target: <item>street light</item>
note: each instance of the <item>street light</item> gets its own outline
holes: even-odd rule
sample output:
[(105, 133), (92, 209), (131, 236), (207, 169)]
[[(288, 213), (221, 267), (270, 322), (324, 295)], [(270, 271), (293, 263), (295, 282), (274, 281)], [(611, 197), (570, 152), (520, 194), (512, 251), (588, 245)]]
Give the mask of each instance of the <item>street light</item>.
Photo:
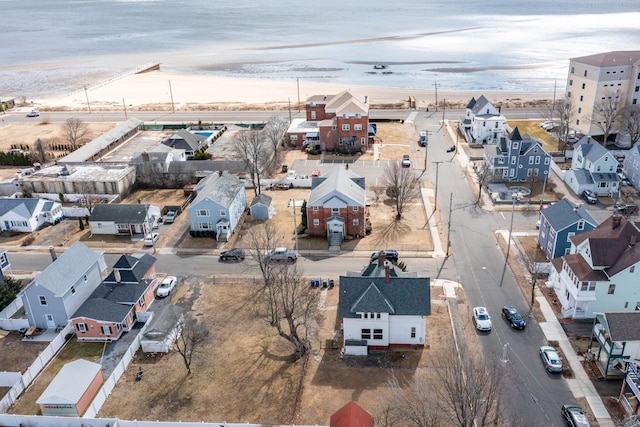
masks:
[(500, 282), (500, 287), (502, 287), (503, 282), (508, 262), (508, 259), (510, 251), (512, 234), (515, 206), (516, 201), (520, 199), (521, 196), (519, 192), (514, 192), (516, 193), (512, 193), (512, 205), (510, 225), (507, 244), (507, 251), (504, 265)]

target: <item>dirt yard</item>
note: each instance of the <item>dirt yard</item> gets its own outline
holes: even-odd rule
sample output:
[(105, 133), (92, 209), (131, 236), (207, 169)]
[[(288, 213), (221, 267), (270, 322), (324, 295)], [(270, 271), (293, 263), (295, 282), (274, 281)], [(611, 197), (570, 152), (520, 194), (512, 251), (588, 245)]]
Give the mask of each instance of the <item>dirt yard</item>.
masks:
[[(352, 399), (370, 411), (375, 410), (376, 400), (393, 371), (408, 379), (419, 369), (428, 369), (430, 360), (436, 357), (437, 345), (420, 350), (404, 349), (377, 353), (365, 358), (341, 356), (337, 315), (338, 289), (320, 290), (321, 319), (306, 370), (302, 361), (294, 362), (291, 357), (292, 348), (259, 318), (252, 309), (254, 284), (249, 281), (222, 283), (203, 278), (181, 286), (171, 301), (192, 310), (197, 319), (210, 327), (211, 335), (206, 347), (192, 366), (193, 374), (188, 376), (179, 355), (175, 353), (159, 356), (147, 356), (139, 353), (108, 399), (99, 415), (105, 417), (116, 416), (123, 419), (156, 419), (160, 420), (248, 422), (270, 424), (327, 424), (331, 414)], [(451, 340), (450, 324), (445, 308), (433, 305), (433, 315), (427, 319), (427, 344)], [(134, 380), (139, 369), (145, 374), (139, 383)], [(438, 289), (431, 292), (434, 300), (442, 291)]]
[(4, 336), (0, 335), (0, 364), (2, 371), (15, 372), (19, 372), (24, 373), (36, 358), (46, 347), (48, 343), (44, 342), (26, 341), (22, 341), (22, 336), (17, 332), (11, 332)]

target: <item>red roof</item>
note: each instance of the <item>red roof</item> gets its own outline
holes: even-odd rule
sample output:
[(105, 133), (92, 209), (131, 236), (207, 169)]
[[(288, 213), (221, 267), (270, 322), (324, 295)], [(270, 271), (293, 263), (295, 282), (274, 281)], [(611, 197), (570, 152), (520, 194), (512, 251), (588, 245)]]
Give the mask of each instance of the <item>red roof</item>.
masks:
[(341, 408), (330, 417), (330, 427), (374, 427), (374, 419), (370, 414), (353, 401), (351, 401)]

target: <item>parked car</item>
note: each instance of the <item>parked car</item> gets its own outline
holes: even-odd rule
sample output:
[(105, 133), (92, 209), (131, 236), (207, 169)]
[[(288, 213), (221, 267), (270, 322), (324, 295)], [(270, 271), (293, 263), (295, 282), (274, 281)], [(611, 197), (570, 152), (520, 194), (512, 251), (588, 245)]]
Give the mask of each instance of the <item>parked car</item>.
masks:
[(456, 146), (454, 145), (450, 146), (446, 151), (448, 153), (457, 151), (456, 150)]
[(422, 147), (426, 147), (428, 140), (428, 135), (426, 131), (421, 131), (420, 134), (419, 145)]
[(620, 182), (621, 185), (624, 186), (630, 186), (632, 185), (630, 180), (622, 173), (618, 173), (617, 175), (618, 175)]
[(403, 155), (402, 162), (402, 167), (411, 167), (410, 155)]
[(287, 177), (286, 179), (291, 180), (298, 178), (295, 170), (292, 170), (288, 172)]
[(284, 247), (280, 247), (272, 250), (265, 251), (265, 258), (267, 261), (284, 262), (284, 261), (291, 262), (295, 262), (298, 256), (296, 250), (290, 250)]
[(379, 256), (380, 253), (384, 253), (387, 260), (388, 260), (393, 263), (397, 263), (399, 258), (398, 252), (395, 250), (380, 250), (382, 251), (372, 253), (371, 255), (370, 262), (374, 262), (378, 260)]
[(155, 232), (149, 234), (145, 237), (144, 244), (145, 247), (150, 247), (154, 245), (159, 239), (159, 233)]
[(482, 331), (490, 331), (492, 328), (492, 323), (490, 317), (486, 308), (484, 307), (473, 307), (473, 321), (477, 330)]
[(502, 316), (505, 318), (512, 328), (524, 330), (526, 326), (526, 322), (522, 316), (515, 307), (511, 306), (512, 305), (507, 305), (502, 308)]
[(575, 427), (589, 427), (590, 425), (588, 418), (585, 412), (578, 406), (569, 404), (562, 405), (561, 411), (568, 425)]
[(245, 250), (241, 249), (234, 248), (229, 250), (224, 251), (220, 254), (219, 259), (222, 261), (232, 260), (237, 261), (241, 261), (245, 259)]
[(614, 206), (614, 210), (619, 213), (625, 215), (633, 215), (637, 213), (638, 211), (638, 205), (636, 204), (626, 203), (621, 201), (617, 201)]
[(596, 204), (598, 201), (598, 199), (594, 192), (590, 190), (587, 189), (583, 191), (582, 196), (585, 201), (590, 204)]
[(174, 223), (176, 216), (176, 211), (168, 211), (166, 215), (166, 217), (164, 221), (167, 225), (168, 224)]
[(562, 372), (563, 368), (562, 361), (557, 351), (553, 347), (549, 346), (543, 346), (539, 348), (539, 353), (546, 370), (549, 372), (557, 373)]
[(162, 298), (167, 297), (172, 292), (175, 287), (178, 279), (174, 276), (167, 276), (161, 283), (156, 290), (156, 296)]
[(313, 170), (312, 175), (312, 177), (319, 177), (321, 174), (320, 170)]
[(38, 117), (40, 115), (38, 111), (36, 110), (32, 110), (26, 114), (26, 117)]

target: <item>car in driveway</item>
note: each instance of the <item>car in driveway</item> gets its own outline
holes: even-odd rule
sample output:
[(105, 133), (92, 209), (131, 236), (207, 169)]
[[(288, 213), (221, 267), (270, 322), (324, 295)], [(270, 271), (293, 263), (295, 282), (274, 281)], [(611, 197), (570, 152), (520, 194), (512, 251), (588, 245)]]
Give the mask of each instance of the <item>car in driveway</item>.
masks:
[(386, 259), (393, 263), (397, 263), (399, 258), (398, 252), (395, 250), (380, 250), (382, 251), (372, 253), (370, 259), (370, 263), (375, 262), (378, 260), (380, 253), (384, 253)]
[(539, 353), (546, 370), (551, 373), (561, 373), (563, 369), (562, 361), (559, 354), (553, 347), (549, 346), (543, 346), (539, 348)]
[(40, 115), (38, 111), (36, 110), (32, 110), (26, 114), (26, 117), (38, 117)]
[(289, 180), (293, 180), (297, 178), (297, 176), (296, 171), (292, 170), (288, 172), (286, 179)]
[(583, 199), (588, 203), (591, 204), (596, 204), (598, 201), (598, 199), (594, 192), (590, 190), (586, 189), (585, 189), (582, 194)]
[(406, 167), (407, 168), (411, 167), (410, 155), (403, 155), (402, 162), (402, 167)]
[(502, 315), (512, 328), (517, 329), (524, 330), (526, 326), (526, 322), (523, 317), (516, 308), (510, 305), (502, 307)]
[(156, 297), (163, 298), (169, 296), (175, 287), (178, 279), (174, 276), (167, 276), (161, 283), (156, 290)]
[(159, 233), (155, 232), (149, 234), (145, 237), (144, 244), (145, 247), (150, 247), (154, 245), (159, 239)]
[(478, 331), (490, 331), (492, 328), (492, 324), (490, 316), (486, 308), (481, 306), (479, 307), (473, 307), (473, 321), (475, 326)]
[(222, 261), (234, 260), (235, 261), (242, 261), (244, 260), (246, 255), (244, 250), (242, 249), (235, 248), (228, 250), (224, 251), (220, 254), (219, 259)]
[(588, 418), (585, 412), (577, 405), (566, 404), (561, 407), (561, 412), (566, 421), (569, 426), (576, 427), (589, 427), (590, 425)]

